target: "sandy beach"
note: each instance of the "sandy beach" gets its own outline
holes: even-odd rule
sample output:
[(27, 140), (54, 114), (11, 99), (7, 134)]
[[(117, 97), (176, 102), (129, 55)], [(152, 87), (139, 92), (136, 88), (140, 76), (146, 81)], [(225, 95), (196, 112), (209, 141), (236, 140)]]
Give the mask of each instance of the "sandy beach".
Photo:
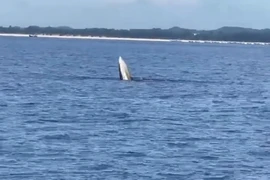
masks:
[[(63, 35), (64, 36), (58, 35), (53, 35), (39, 34), (35, 34), (40, 38), (55, 38), (72, 39), (81, 39), (104, 40), (121, 40), (138, 41), (149, 41), (164, 42), (168, 42), (172, 41), (168, 39), (154, 39), (136, 38), (127, 38), (111, 37), (107, 37), (89, 36), (81, 36)], [(15, 37), (29, 37), (29, 35), (27, 34), (10, 34), (0, 33), (0, 36)]]
[[(201, 40), (182, 40), (162, 39), (156, 39), (136, 38), (126, 38), (112, 37), (108, 37), (88, 36), (82, 36), (62, 35), (51, 35), (41, 34), (37, 34), (35, 35), (39, 38), (55, 38), (72, 39), (99, 40), (113, 40), (132, 41), (139, 41), (158, 42), (172, 42), (191, 43), (209, 43), (214, 44), (212, 43), (219, 44), (234, 44), (253, 45), (270, 45), (270, 43), (260, 42), (247, 42), (227, 41), (221, 41)], [(29, 37), (29, 34), (18, 34), (4, 33), (0, 33), (0, 36), (13, 37)], [(34, 38), (36, 37), (31, 37)]]

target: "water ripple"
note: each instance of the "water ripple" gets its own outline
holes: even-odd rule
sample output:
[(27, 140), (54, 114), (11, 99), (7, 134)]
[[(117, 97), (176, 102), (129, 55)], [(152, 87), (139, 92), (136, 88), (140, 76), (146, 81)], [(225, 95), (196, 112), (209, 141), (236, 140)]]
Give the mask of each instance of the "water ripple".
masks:
[[(270, 160), (268, 155), (270, 146), (269, 131), (270, 104), (269, 61), (264, 57), (269, 57), (269, 51), (264, 47), (254, 47), (230, 45), (225, 46), (136, 42), (96, 41), (66, 40), (55, 39), (1, 38), (0, 51), (1, 56), (0, 67), (0, 179), (20, 180), (25, 179), (134, 179), (199, 179), (203, 180), (236, 179), (270, 179)], [(117, 63), (119, 54), (127, 60), (136, 81), (119, 81)]]

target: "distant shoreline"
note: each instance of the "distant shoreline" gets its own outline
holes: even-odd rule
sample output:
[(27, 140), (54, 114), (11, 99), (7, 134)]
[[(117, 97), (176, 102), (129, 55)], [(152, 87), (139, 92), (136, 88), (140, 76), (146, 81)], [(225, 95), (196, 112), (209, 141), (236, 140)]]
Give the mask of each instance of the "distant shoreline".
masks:
[(190, 29), (178, 27), (174, 27), (166, 29), (157, 28), (147, 29), (124, 29), (102, 28), (72, 28), (67, 26), (53, 27), (50, 26), (46, 27), (41, 27), (32, 25), (27, 27), (13, 26), (4, 27), (0, 26), (0, 30), (1, 36), (14, 36), (21, 37), (28, 36), (28, 38), (31, 34), (33, 39), (35, 36), (47, 38), (68, 38), (85, 39), (108, 40), (152, 41), (159, 42), (171, 42), (194, 43), (236, 44), (259, 45), (270, 45), (270, 29), (256, 29), (240, 27), (234, 27), (226, 26), (213, 30), (202, 30)]
[(166, 29), (157, 28), (147, 29), (123, 29), (101, 28), (72, 28), (67, 26), (53, 27), (50, 26), (46, 27), (41, 27), (33, 25), (28, 27), (12, 26), (4, 27), (0, 26), (0, 32), (2, 36), (6, 35), (11, 36), (30, 36), (35, 37), (37, 34), (39, 37), (62, 38), (91, 39), (104, 40), (123, 40), (144, 41), (148, 41), (171, 42), (169, 41), (188, 43), (214, 43), (231, 44), (270, 45), (270, 29), (256, 29), (240, 27), (235, 27), (225, 26), (217, 29), (211, 30), (202, 30), (190, 29), (178, 27), (174, 27)]
[(0, 33), (0, 37), (20, 37), (39, 38), (52, 38), (71, 39), (76, 39), (95, 40), (113, 40), (132, 41), (138, 41), (157, 42), (174, 42), (189, 43), (193, 43), (222, 44), (234, 44), (253, 45), (270, 45), (270, 43), (266, 42), (252, 42), (232, 41), (222, 41), (202, 40), (191, 40), (171, 39), (166, 39), (146, 38), (128, 38), (122, 37), (124, 38), (119, 37), (91, 36), (68, 35), (60, 35), (56, 34), (52, 35), (42, 34), (31, 34), (13, 33)]
[(108, 37), (90, 36), (84, 36), (66, 35), (53, 35), (39, 34), (35, 34), (36, 37), (28, 37), (32, 35), (27, 34), (23, 34), (7, 33), (0, 33), (0, 36), (13, 37), (21, 37), (38, 38), (54, 38), (71, 39), (81, 39), (98, 40), (123, 40), (140, 41), (146, 41), (163, 42), (171, 42), (171, 40), (167, 39), (159, 39), (141, 38), (126, 38), (112, 37)]

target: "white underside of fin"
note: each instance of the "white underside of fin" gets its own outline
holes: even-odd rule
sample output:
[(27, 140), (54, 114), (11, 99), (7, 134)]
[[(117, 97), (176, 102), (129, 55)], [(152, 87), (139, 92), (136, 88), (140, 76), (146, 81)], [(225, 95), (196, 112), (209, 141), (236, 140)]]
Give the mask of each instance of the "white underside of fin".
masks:
[(122, 78), (122, 80), (131, 80), (131, 75), (128, 69), (127, 65), (124, 60), (123, 60), (121, 56), (119, 58), (119, 70), (121, 74)]

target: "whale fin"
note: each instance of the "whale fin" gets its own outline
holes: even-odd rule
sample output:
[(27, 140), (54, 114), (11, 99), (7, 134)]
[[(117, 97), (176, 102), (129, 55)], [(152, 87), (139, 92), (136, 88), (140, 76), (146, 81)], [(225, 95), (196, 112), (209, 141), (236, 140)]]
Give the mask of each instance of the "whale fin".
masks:
[(129, 70), (127, 65), (124, 60), (123, 60), (121, 56), (119, 58), (119, 66), (118, 64), (119, 76), (120, 80), (132, 80), (132, 78)]
[(119, 76), (120, 80), (123, 80), (123, 77), (121, 71), (120, 65), (118, 65)]

